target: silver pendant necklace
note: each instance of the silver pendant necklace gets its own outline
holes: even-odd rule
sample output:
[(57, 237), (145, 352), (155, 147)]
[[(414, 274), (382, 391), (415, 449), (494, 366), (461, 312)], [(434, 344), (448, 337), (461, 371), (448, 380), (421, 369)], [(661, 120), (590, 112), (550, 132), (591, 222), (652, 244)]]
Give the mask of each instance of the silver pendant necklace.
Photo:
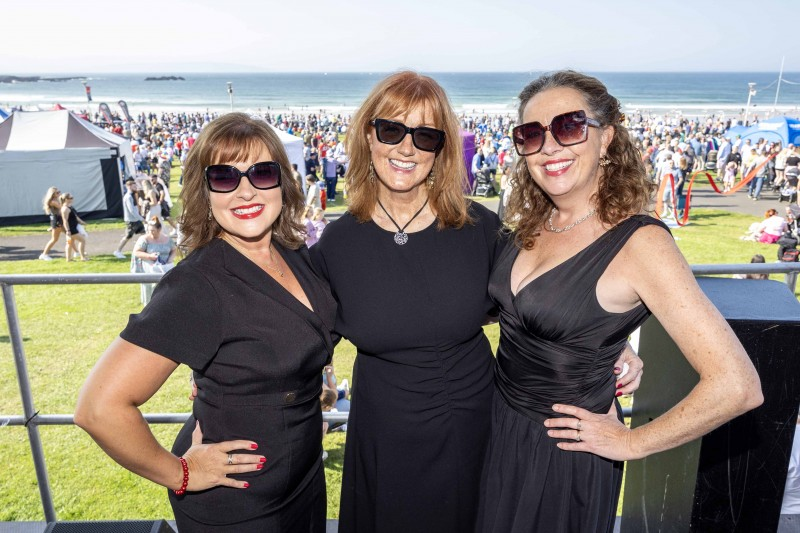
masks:
[(377, 200), (378, 204), (389, 219), (394, 224), (397, 229), (394, 235), (394, 242), (398, 245), (405, 245), (408, 241), (408, 234), (404, 231), (410, 224), (423, 210), (427, 204), (429, 199), (427, 198), (421, 207), (409, 220), (406, 224), (402, 227), (394, 220), (382, 204), (379, 199)]
[(558, 210), (554, 207), (551, 211), (550, 215), (547, 222), (549, 231), (556, 233), (560, 233), (568, 231), (591, 217), (596, 213), (595, 209), (590, 210), (588, 213), (574, 222), (562, 228), (558, 228), (553, 225), (553, 219), (554, 215)]

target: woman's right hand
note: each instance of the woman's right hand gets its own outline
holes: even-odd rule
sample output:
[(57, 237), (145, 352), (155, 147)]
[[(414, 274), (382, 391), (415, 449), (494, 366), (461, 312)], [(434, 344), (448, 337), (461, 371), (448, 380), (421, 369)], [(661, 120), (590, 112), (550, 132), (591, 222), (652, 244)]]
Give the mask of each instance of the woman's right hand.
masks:
[(230, 475), (256, 471), (263, 469), (266, 460), (265, 456), (250, 454), (232, 453), (236, 450), (254, 450), (259, 447), (255, 442), (246, 440), (238, 440), (228, 441), (212, 444), (202, 444), (203, 435), (198, 421), (192, 435), (192, 446), (182, 455), (188, 464), (189, 478), (186, 490), (191, 491), (200, 491), (219, 486), (225, 486), (244, 489), (249, 487), (249, 483), (228, 477)]

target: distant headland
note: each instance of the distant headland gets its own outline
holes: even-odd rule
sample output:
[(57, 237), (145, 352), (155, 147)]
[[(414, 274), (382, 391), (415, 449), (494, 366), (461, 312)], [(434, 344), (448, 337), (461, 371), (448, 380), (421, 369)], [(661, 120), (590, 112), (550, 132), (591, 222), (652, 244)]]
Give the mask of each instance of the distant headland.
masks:
[(185, 81), (185, 78), (184, 78), (180, 76), (161, 76), (159, 77), (146, 77), (144, 81)]
[(0, 75), (0, 83), (20, 83), (43, 82), (61, 82), (86, 79), (83, 77), (50, 77), (28, 76), (20, 76)]

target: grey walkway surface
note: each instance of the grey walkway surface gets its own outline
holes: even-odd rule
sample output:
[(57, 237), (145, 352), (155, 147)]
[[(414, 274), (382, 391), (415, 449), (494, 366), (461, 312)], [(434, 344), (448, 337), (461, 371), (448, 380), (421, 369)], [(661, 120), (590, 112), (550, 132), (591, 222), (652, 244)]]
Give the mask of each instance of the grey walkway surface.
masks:
[[(778, 194), (767, 190), (762, 191), (762, 198), (758, 201), (749, 200), (744, 189), (731, 196), (719, 195), (709, 188), (693, 191), (691, 208), (712, 208), (752, 215), (760, 220), (767, 209), (774, 208), (782, 215), (786, 203), (778, 203)], [(0, 261), (36, 259), (49, 239), (49, 232), (37, 235), (6, 237), (0, 239)], [(88, 236), (86, 249), (89, 256), (110, 255), (116, 248), (124, 231), (124, 229), (93, 232)], [(50, 254), (53, 258), (63, 260), (64, 237), (62, 237)], [(123, 249), (129, 259), (135, 239), (131, 239)], [(489, 208), (496, 210), (498, 201), (494, 200), (483, 203)], [(742, 233), (747, 229), (743, 226)]]

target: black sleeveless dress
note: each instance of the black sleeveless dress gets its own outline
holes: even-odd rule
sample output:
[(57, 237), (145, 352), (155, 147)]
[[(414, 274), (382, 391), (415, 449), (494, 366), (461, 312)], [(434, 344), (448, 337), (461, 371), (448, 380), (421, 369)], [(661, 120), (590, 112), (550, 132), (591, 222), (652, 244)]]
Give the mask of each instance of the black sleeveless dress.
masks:
[(613, 367), (629, 336), (651, 314), (643, 304), (625, 313), (609, 313), (601, 307), (596, 298), (597, 282), (612, 260), (634, 232), (645, 225), (657, 224), (669, 231), (660, 221), (648, 216), (634, 216), (624, 221), (574, 256), (522, 287), (515, 298), (511, 291), (509, 274), (520, 250), (510, 241), (499, 259), (490, 279), (489, 293), (501, 311), (501, 336), (497, 354), (491, 440), (485, 464), (477, 530), (481, 532), (612, 532), (623, 472), (623, 463), (609, 460), (592, 454), (560, 450), (556, 445), (558, 441), (548, 436), (543, 421), (557, 416), (551, 407), (555, 403), (575, 405), (597, 413), (605, 413), (615, 401), (615, 379)]

